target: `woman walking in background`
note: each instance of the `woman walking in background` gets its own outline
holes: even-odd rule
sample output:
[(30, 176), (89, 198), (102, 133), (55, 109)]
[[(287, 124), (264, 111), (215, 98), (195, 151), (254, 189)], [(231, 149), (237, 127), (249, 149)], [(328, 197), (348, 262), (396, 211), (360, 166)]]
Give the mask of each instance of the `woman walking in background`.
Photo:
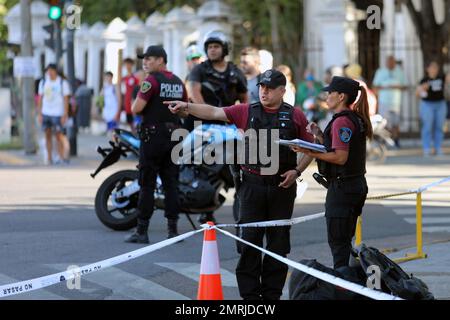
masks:
[(442, 148), (441, 149), (444, 134), (443, 129), (446, 119), (447, 109), (444, 94), (445, 86), (450, 84), (443, 73), (440, 72), (440, 67), (438, 63), (433, 61), (426, 66), (426, 74), (417, 88), (416, 93), (417, 97), (420, 97), (420, 116), (422, 125), (421, 134), (423, 153), (425, 157), (431, 156), (431, 140), (434, 144), (435, 155), (443, 155)]

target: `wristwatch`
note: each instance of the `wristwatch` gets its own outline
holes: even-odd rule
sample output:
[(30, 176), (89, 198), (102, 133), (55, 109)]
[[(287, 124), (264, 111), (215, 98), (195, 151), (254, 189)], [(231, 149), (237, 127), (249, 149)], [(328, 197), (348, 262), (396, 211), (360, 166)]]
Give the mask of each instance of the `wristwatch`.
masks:
[(302, 172), (298, 169), (296, 168), (295, 170), (297, 174), (297, 177), (300, 177)]

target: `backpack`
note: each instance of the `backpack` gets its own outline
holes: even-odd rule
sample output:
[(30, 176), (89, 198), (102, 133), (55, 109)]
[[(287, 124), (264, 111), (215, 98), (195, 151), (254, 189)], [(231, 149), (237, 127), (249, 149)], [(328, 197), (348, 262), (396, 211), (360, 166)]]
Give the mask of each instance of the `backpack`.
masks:
[[(366, 297), (317, 278), (308, 274), (298, 270), (294, 270), (291, 275), (289, 282), (289, 300), (360, 300), (367, 299)], [(354, 267), (344, 267), (336, 269), (337, 270), (325, 266), (316, 261), (315, 259), (311, 260), (306, 259), (299, 262), (312, 268), (361, 285), (365, 285), (366, 277), (364, 272), (360, 266)]]
[(434, 296), (430, 293), (426, 284), (421, 280), (412, 275), (408, 275), (401, 267), (385, 255), (375, 248), (361, 244), (361, 245), (353, 249), (353, 253), (357, 255), (359, 259), (362, 269), (367, 271), (369, 267), (374, 265), (380, 267), (381, 285), (381, 290), (386, 293), (392, 294), (401, 298), (408, 300), (433, 300)]
[[(354, 283), (366, 286), (368, 277), (373, 274), (367, 270), (371, 266), (378, 266), (380, 269), (380, 277), (381, 291), (401, 298), (407, 300), (434, 300), (434, 296), (430, 293), (426, 284), (421, 280), (411, 275), (409, 275), (397, 264), (375, 248), (362, 244), (352, 250), (352, 255), (359, 258), (351, 262), (351, 266), (334, 269), (325, 266), (314, 260), (301, 260), (300, 263), (315, 269), (335, 276)], [(339, 287), (298, 270), (294, 270), (291, 275), (289, 282), (289, 299), (294, 300), (360, 300), (369, 298)]]

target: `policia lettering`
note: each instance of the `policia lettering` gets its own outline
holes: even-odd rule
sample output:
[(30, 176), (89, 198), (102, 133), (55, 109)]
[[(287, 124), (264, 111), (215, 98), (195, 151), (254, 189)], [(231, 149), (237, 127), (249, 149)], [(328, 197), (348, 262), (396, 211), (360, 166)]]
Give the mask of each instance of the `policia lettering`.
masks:
[(125, 239), (126, 242), (149, 243), (147, 232), (149, 224), (154, 208), (154, 193), (156, 186), (157, 176), (160, 176), (165, 196), (165, 216), (168, 220), (168, 239), (178, 235), (177, 224), (179, 211), (178, 186), (178, 168), (171, 160), (171, 152), (176, 142), (171, 142), (171, 132), (182, 125), (179, 117), (171, 113), (163, 103), (176, 99), (186, 101), (187, 97), (186, 91), (182, 81), (174, 74), (166, 70), (167, 55), (164, 49), (158, 46), (150, 46), (140, 58), (144, 58), (143, 64), (144, 68), (149, 74), (142, 84), (138, 97), (133, 106), (133, 112), (142, 114), (142, 123), (138, 131), (141, 141), (139, 163), (139, 180), (140, 190), (138, 202), (138, 223), (136, 232)]

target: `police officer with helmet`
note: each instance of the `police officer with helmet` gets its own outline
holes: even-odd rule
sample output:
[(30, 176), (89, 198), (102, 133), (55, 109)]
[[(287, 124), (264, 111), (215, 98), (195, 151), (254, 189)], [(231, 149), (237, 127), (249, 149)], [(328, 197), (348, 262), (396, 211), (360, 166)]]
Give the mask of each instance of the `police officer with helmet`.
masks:
[[(238, 101), (242, 103), (247, 103), (247, 82), (243, 73), (234, 63), (225, 61), (225, 57), (229, 54), (230, 44), (223, 32), (215, 30), (207, 33), (204, 38), (204, 51), (208, 59), (193, 68), (188, 77), (188, 82), (189, 98), (195, 103), (213, 105), (211, 106), (222, 107), (233, 105)], [(207, 221), (215, 221), (212, 212), (202, 214), (199, 218), (199, 222), (203, 223)], [(194, 125), (194, 121), (199, 120), (190, 114), (184, 123), (190, 125), (189, 129), (192, 130)], [(208, 123), (225, 124), (221, 121), (217, 121), (207, 120), (202, 123)]]
[[(324, 178), (324, 185), (328, 187), (325, 205), (326, 209), (325, 213), (327, 226), (328, 242), (331, 249), (335, 269), (344, 266), (348, 266), (352, 246), (351, 242), (355, 233), (357, 218), (362, 212), (368, 191), (365, 175), (366, 151), (366, 138), (371, 139), (373, 134), (369, 113), (369, 109), (366, 90), (357, 81), (344, 77), (334, 76), (329, 86), (321, 89), (328, 92), (327, 106), (335, 114), (323, 133), (313, 122), (308, 129), (314, 134), (318, 142), (323, 144), (327, 148), (327, 153), (320, 153), (301, 148), (293, 147), (294, 151), (301, 152), (317, 159), (319, 172)], [(355, 104), (359, 91), (361, 95)]]
[[(301, 110), (283, 102), (283, 96), (285, 92), (286, 78), (280, 71), (273, 69), (264, 72), (258, 84), (260, 101), (253, 104), (238, 104), (223, 108), (217, 108), (204, 104), (195, 104), (178, 101), (168, 108), (173, 112), (182, 114), (187, 112), (200, 118), (210, 120), (226, 121), (235, 124), (238, 128), (246, 131), (250, 129), (254, 132), (253, 139), (244, 139), (245, 151), (245, 162), (241, 165), (242, 183), (239, 192), (240, 207), (239, 214), (239, 223), (244, 223), (291, 218), (296, 194), (296, 180), (311, 161), (310, 157), (304, 157), (297, 163), (296, 154), (286, 147), (281, 146), (276, 150), (272, 150), (272, 138), (277, 131), (282, 139), (293, 139), (298, 138), (312, 142), (314, 137), (306, 131), (307, 121)], [(246, 245), (240, 245), (241, 256), (236, 271), (240, 294), (244, 300), (278, 300), (281, 296), (288, 269), (287, 265), (276, 260), (267, 255), (262, 256), (261, 251)], [(262, 247), (264, 236), (266, 237), (266, 249), (285, 257), (290, 251), (290, 227), (282, 227), (252, 228), (242, 228), (242, 238)], [(279, 161), (270, 173), (268, 167), (273, 163), (265, 164), (259, 159), (251, 161), (251, 150), (255, 150), (255, 145), (259, 148), (265, 148), (275, 161), (273, 155), (278, 151)], [(262, 135), (266, 135), (265, 139), (259, 140)]]
[(142, 83), (137, 97), (132, 107), (133, 113), (142, 115), (142, 122), (138, 131), (141, 142), (139, 162), (139, 180), (140, 190), (138, 204), (138, 222), (136, 231), (125, 239), (126, 242), (137, 243), (149, 243), (147, 231), (154, 208), (154, 194), (158, 173), (161, 179), (165, 195), (165, 216), (168, 220), (168, 239), (178, 235), (177, 224), (179, 211), (178, 184), (178, 167), (171, 161), (171, 151), (176, 142), (171, 142), (171, 133), (181, 125), (180, 118), (169, 111), (163, 103), (167, 101), (180, 100), (187, 101), (187, 93), (181, 79), (166, 69), (167, 55), (164, 49), (160, 46), (149, 46), (143, 55), (138, 55), (138, 58), (143, 59), (143, 69), (147, 76)]

